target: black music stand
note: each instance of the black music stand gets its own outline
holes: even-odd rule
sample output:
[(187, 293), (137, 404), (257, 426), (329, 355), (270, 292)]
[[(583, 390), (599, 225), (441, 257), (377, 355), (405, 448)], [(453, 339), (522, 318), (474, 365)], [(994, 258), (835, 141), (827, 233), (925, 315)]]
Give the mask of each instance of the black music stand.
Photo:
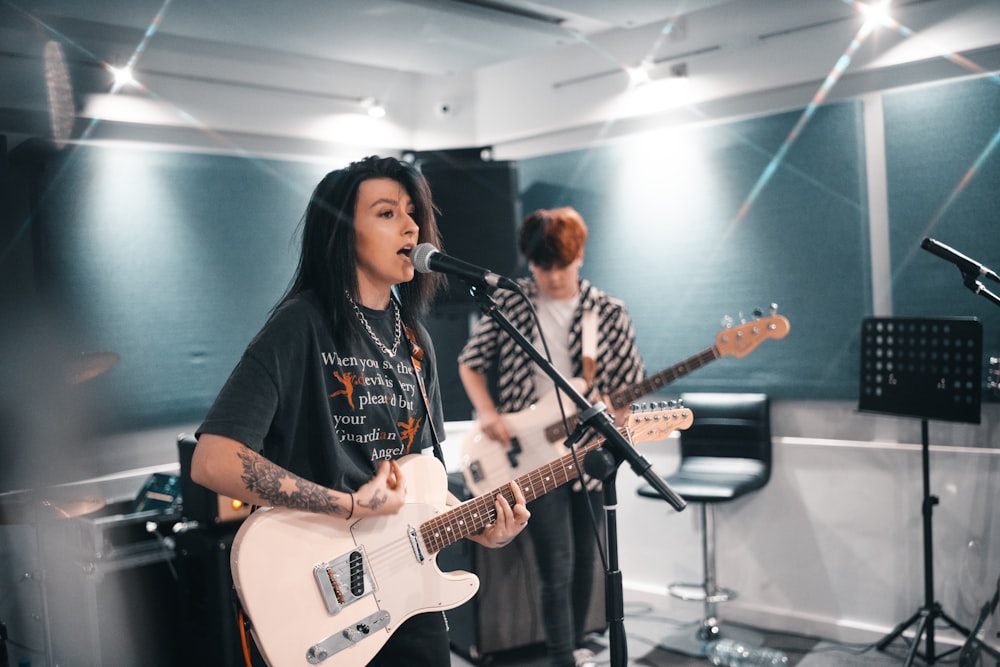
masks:
[(922, 512), (925, 604), (909, 618), (899, 624), (876, 645), (882, 651), (912, 625), (917, 625), (904, 665), (909, 667), (917, 653), (922, 635), (925, 640), (925, 652), (921, 657), (929, 665), (962, 647), (956, 647), (936, 656), (934, 640), (935, 621), (939, 618), (968, 638), (971, 631), (948, 616), (934, 597), (932, 518), (933, 508), (940, 500), (930, 493), (928, 420), (935, 419), (980, 424), (982, 368), (982, 324), (973, 318), (926, 319), (922, 318), (865, 318), (862, 324), (859, 410), (921, 417), (923, 493)]

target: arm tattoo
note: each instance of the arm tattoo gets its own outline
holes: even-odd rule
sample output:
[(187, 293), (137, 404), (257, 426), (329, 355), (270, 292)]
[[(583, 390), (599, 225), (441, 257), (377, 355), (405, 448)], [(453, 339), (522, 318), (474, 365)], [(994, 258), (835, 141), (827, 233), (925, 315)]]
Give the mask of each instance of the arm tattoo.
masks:
[(357, 500), (357, 504), (363, 507), (366, 507), (373, 511), (376, 510), (387, 502), (387, 496), (384, 491), (377, 491), (372, 497), (370, 501), (366, 503), (360, 500)]
[(243, 469), (241, 478), (248, 489), (274, 505), (314, 512), (326, 513), (340, 516), (348, 514), (348, 510), (338, 505), (328, 492), (326, 488), (306, 480), (287, 471), (254, 452), (247, 450), (238, 453)]

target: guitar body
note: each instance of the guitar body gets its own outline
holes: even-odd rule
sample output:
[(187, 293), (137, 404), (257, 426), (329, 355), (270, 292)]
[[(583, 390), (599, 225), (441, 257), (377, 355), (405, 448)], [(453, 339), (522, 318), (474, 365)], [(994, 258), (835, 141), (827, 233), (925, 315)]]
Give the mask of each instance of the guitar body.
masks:
[(324, 664), (349, 667), (366, 665), (404, 621), (417, 613), (453, 609), (471, 598), (479, 588), (478, 577), (468, 572), (443, 573), (437, 566), (435, 553), (426, 553), (413, 535), (413, 529), (444, 510), (447, 491), (447, 475), (437, 458), (412, 454), (399, 460), (407, 483), (407, 502), (397, 515), (362, 519), (350, 525), (329, 516), (284, 508), (267, 508), (256, 511), (245, 520), (234, 539), (230, 564), (236, 589), (251, 624), (256, 643), (267, 663), (275, 667)]
[[(464, 479), (473, 495), (480, 495), (567, 453), (568, 449), (562, 443), (566, 437), (564, 432), (560, 439), (554, 442), (548, 440), (545, 431), (560, 414), (557, 394), (553, 390), (537, 402), (521, 411), (504, 415), (504, 420), (512, 439), (511, 447), (487, 437), (477, 424), (468, 430), (463, 439), (461, 449), (461, 462)], [(576, 391), (582, 394), (586, 388), (586, 382), (580, 378), (574, 378), (569, 381)], [(576, 406), (568, 398), (563, 397), (564, 405), (568, 416), (576, 413)]]

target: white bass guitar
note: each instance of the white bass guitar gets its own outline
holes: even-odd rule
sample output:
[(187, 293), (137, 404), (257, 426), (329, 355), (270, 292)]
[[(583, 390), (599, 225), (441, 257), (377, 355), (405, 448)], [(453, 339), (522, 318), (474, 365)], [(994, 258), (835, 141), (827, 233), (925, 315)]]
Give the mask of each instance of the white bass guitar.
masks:
[[(513, 439), (509, 447), (486, 436), (476, 424), (463, 436), (461, 461), (463, 476), (470, 491), (477, 495), (515, 478), (521, 471), (533, 469), (548, 461), (563, 455), (568, 451), (562, 444), (567, 436), (560, 414), (557, 393), (552, 391), (524, 410), (504, 415), (504, 422)], [(787, 318), (775, 314), (773, 305), (771, 316), (723, 329), (717, 335), (713, 346), (633, 385), (628, 386), (609, 396), (610, 408), (616, 410), (632, 404), (635, 400), (658, 389), (723, 356), (744, 357), (765, 340), (782, 338), (790, 331)], [(580, 393), (586, 393), (586, 382), (580, 378), (572, 378), (569, 383)], [(567, 415), (570, 429), (576, 425), (576, 415)]]

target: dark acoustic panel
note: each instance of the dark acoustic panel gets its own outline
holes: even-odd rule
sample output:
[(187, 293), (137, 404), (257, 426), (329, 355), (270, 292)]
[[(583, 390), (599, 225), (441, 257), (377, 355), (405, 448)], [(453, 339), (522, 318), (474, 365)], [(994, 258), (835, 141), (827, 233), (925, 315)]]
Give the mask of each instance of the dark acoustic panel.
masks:
[[(516, 272), (518, 261), (515, 232), (520, 218), (517, 191), (517, 173), (514, 163), (465, 160), (449, 161), (438, 159), (425, 159), (420, 162), (420, 168), (431, 187), (434, 200), (439, 210), (438, 219), (444, 251), (448, 254), (505, 275)], [(448, 294), (439, 301), (443, 305), (472, 303), (467, 285), (459, 278), (449, 278)]]
[(425, 324), (434, 345), (436, 356), (445, 421), (463, 421), (472, 419), (473, 411), (472, 405), (465, 392), (458, 371), (458, 356), (469, 336), (472, 320), (479, 312), (475, 306), (469, 304), (462, 307), (439, 308), (428, 317)]

